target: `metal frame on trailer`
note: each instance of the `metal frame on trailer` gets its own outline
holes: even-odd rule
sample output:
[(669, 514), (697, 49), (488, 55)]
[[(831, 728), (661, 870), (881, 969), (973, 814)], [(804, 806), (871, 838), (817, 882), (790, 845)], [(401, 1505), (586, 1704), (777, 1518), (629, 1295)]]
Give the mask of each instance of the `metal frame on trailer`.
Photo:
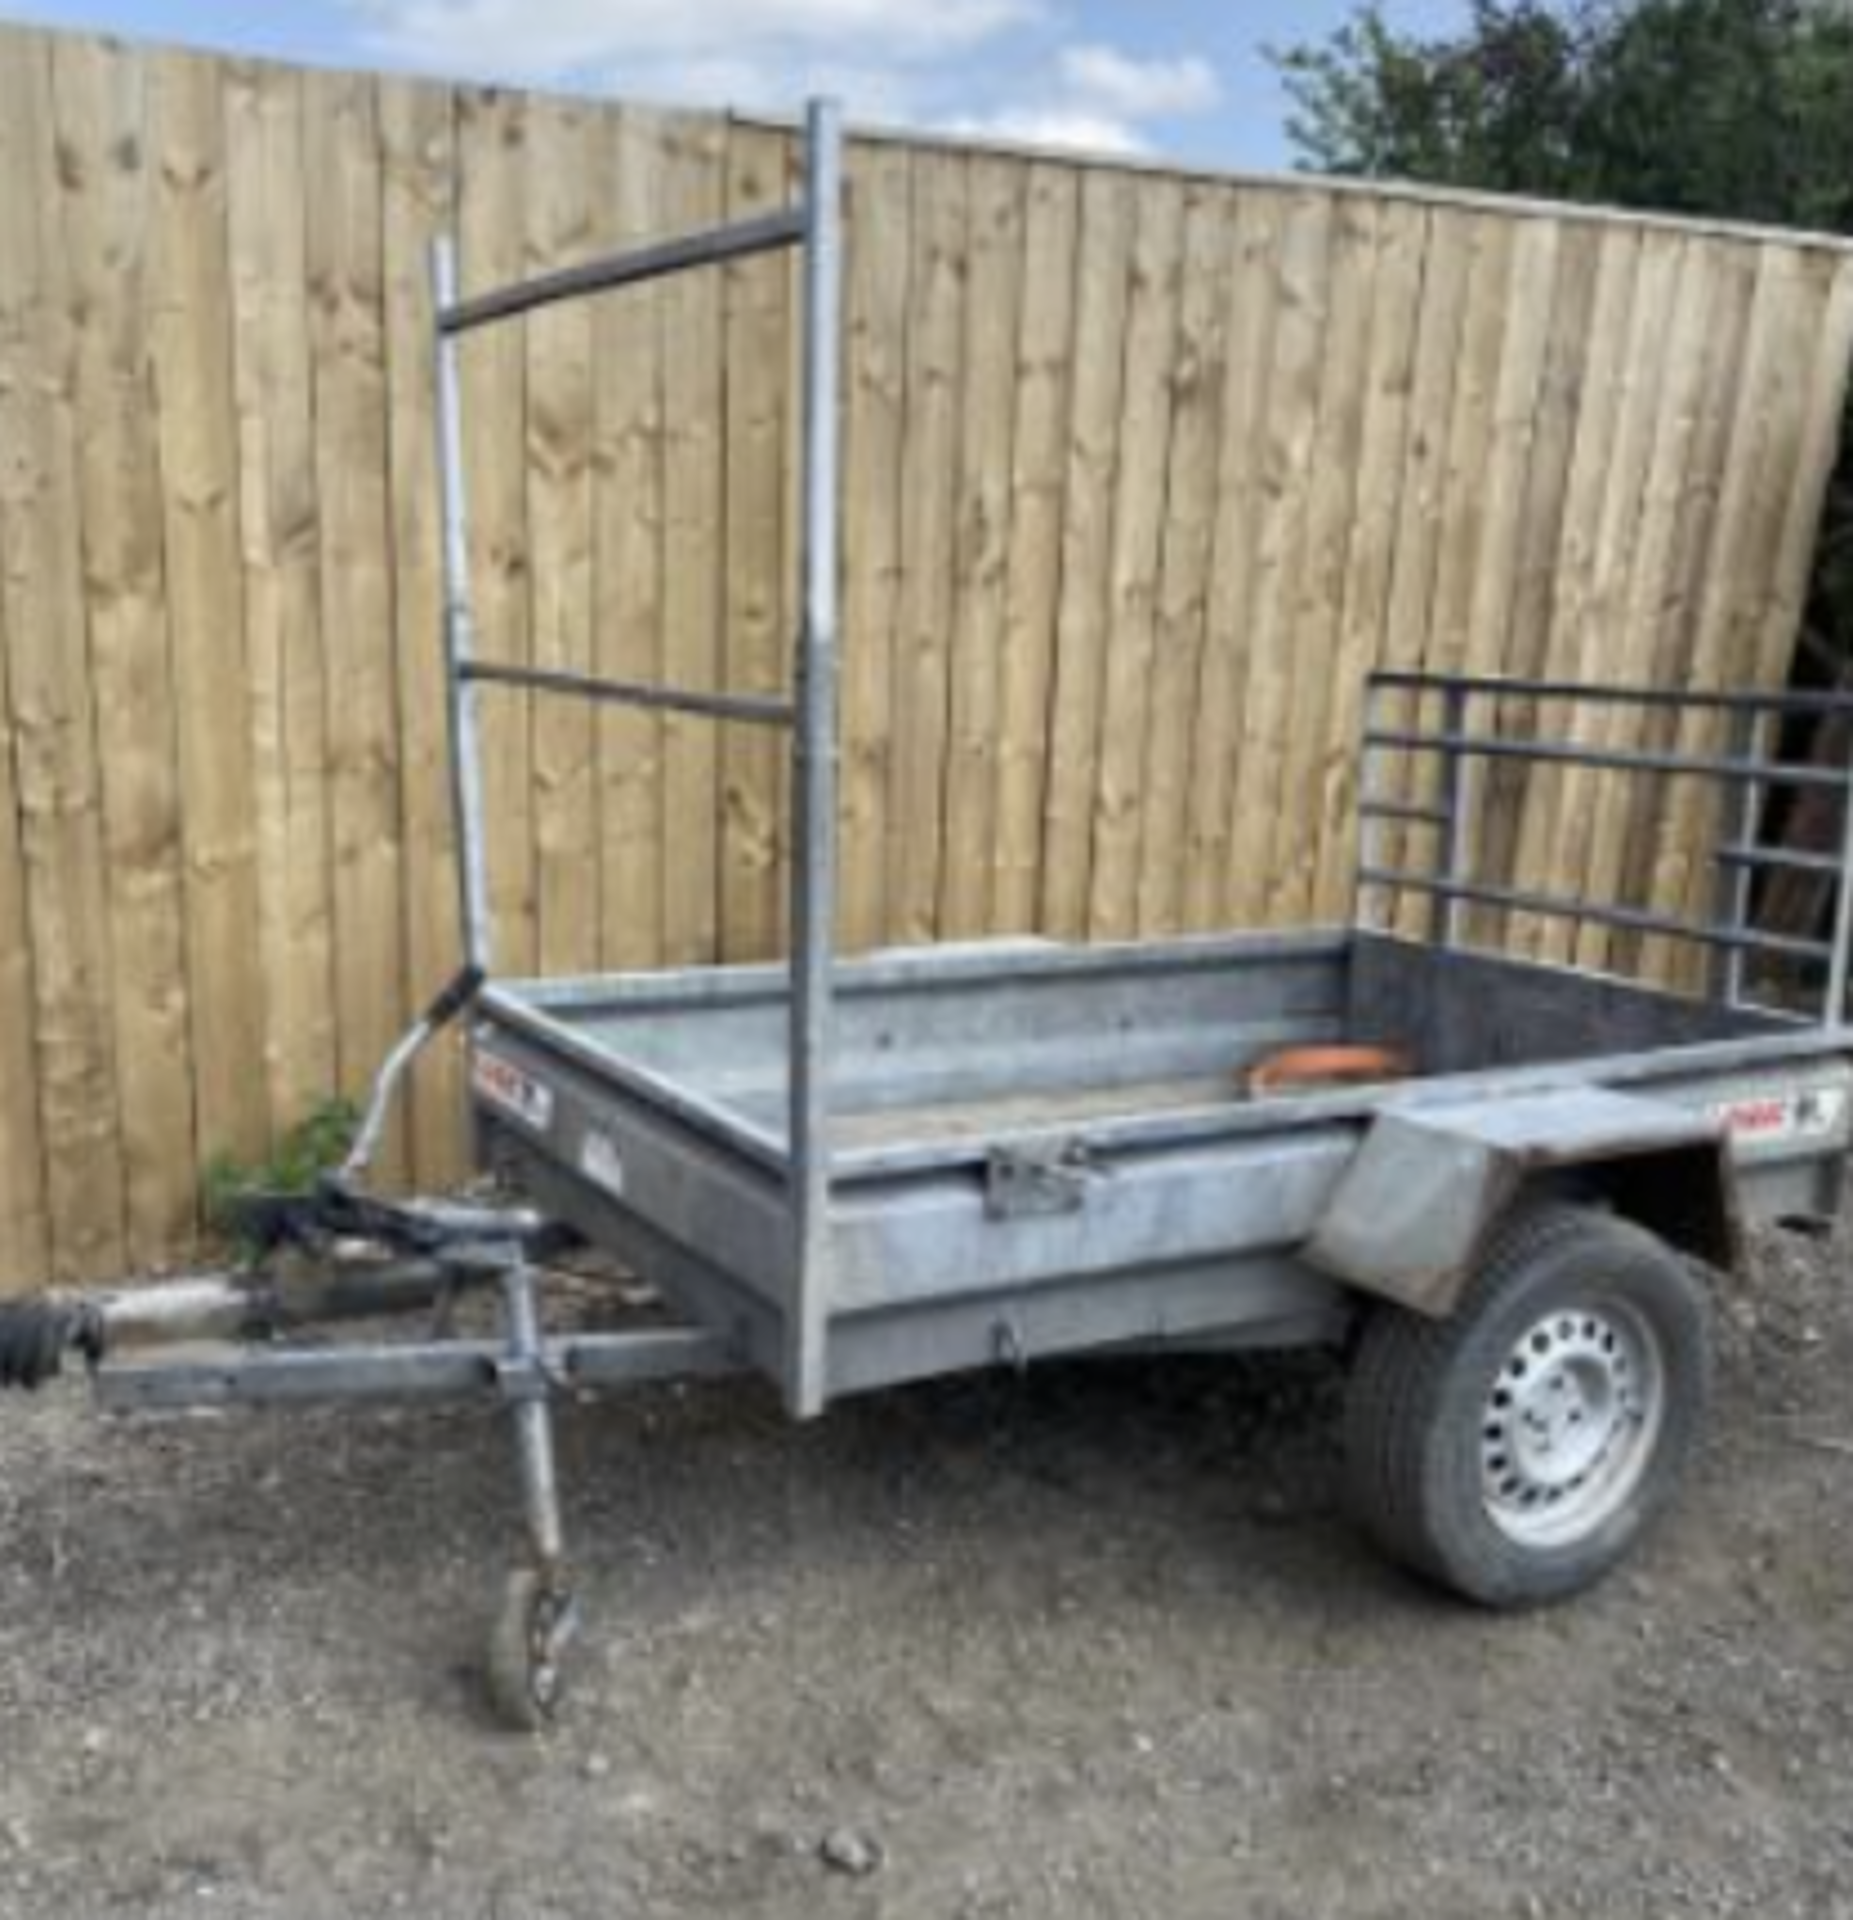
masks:
[[(529, 1557), (512, 1570), (490, 1640), (489, 1681), (504, 1717), (535, 1725), (552, 1710), (577, 1612), (567, 1572), (551, 1410), (559, 1391), (732, 1370), (742, 1361), (733, 1339), (699, 1324), (549, 1338), (542, 1328), (537, 1269), (549, 1228), (521, 1208), (367, 1200), (359, 1188), (401, 1081), (434, 1034), (459, 1015), (495, 1007), (494, 942), (478, 717), (479, 692), (495, 687), (677, 712), (714, 721), (785, 727), (792, 736), (794, 837), (789, 988), (789, 1153), (784, 1183), (790, 1306), (784, 1364), (789, 1399), (803, 1412), (821, 1409), (831, 1243), (827, 1122), (835, 874), (838, 348), (841, 271), (842, 136), (837, 106), (814, 100), (806, 111), (804, 189), (798, 205), (461, 298), (452, 243), (432, 248), (445, 663), (464, 966), (386, 1056), (341, 1172), (307, 1203), (270, 1202), (265, 1229), (325, 1254), (344, 1231), (414, 1257), (324, 1286), (350, 1318), (428, 1307), (436, 1324), (425, 1341), (240, 1355), (228, 1360), (115, 1362), (96, 1371), (101, 1401), (123, 1411), (218, 1404), (292, 1405), (492, 1395), (512, 1412)], [(792, 698), (648, 685), (477, 658), (463, 448), (461, 343), (469, 333), (555, 304), (799, 247), (804, 253), (801, 604)], [(43, 1302), (0, 1343), (0, 1385), (16, 1350), (25, 1382), (53, 1371), (66, 1348), (97, 1360), (134, 1318), (107, 1301)], [(267, 1293), (211, 1283), (181, 1299), (156, 1345), (190, 1327), (228, 1328), (245, 1339), (296, 1321)], [(502, 1339), (460, 1340), (447, 1327), (451, 1301), (467, 1288), (500, 1294)]]
[[(1407, 670), (1379, 670), (1367, 684), (1358, 810), (1363, 838), (1354, 879), (1353, 922), (1369, 931), (1372, 897), (1413, 894), (1429, 903), (1429, 943), (1444, 949), (1459, 944), (1465, 907), (1592, 925), (1703, 948), (1712, 956), (1710, 995), (1725, 1007), (1747, 1005), (1745, 963), (1751, 956), (1816, 966), (1823, 972), (1818, 1025), (1844, 1025), (1853, 946), (1853, 766), (1781, 759), (1781, 726), (1788, 721), (1848, 716), (1848, 697), (1831, 693), (1674, 690)], [(1615, 773), (1705, 780), (1737, 798), (1711, 852), (1713, 913), (1701, 918), (1513, 886), (1476, 875), (1473, 862), (1471, 769), (1488, 764), (1577, 767)], [(1724, 723), (1729, 742), (1722, 753), (1669, 749), (1607, 748), (1539, 737), (1536, 727), (1521, 737), (1475, 720), (1489, 703), (1516, 704), (1534, 714), (1544, 704), (1680, 716), (1711, 713)], [(1794, 871), (1836, 884), (1833, 934), (1825, 940), (1761, 929), (1752, 918), (1752, 884), (1757, 873)], [(1758, 836), (1767, 796), (1783, 789), (1823, 791), (1839, 797), (1842, 844), (1832, 855), (1767, 844)], [(1395, 760), (1439, 763), (1433, 803), (1391, 797), (1387, 775)], [(1428, 859), (1394, 866), (1382, 854), (1382, 828), (1388, 823), (1405, 828), (1404, 847), (1427, 845)], [(1389, 700), (1399, 697), (1414, 711), (1394, 726), (1381, 716)]]
[[(494, 953), (478, 725), (478, 689), (496, 687), (672, 711), (715, 721), (783, 727), (792, 737), (793, 857), (791, 861), (790, 1048), (788, 1197), (791, 1301), (787, 1376), (797, 1409), (815, 1413), (823, 1402), (823, 1325), (830, 1281), (828, 1095), (836, 870), (838, 496), (838, 343), (841, 284), (842, 136), (838, 106), (818, 99), (806, 109), (804, 189), (795, 207), (577, 266), (469, 298), (460, 298), (454, 249), (442, 240), (432, 254), (437, 334), (437, 410), (443, 531), (444, 627), (464, 950), (475, 990), (487, 991)], [(675, 273), (725, 264), (796, 247), (803, 252), (800, 565), (801, 607), (792, 698), (651, 685), (479, 660), (475, 646), (462, 437), (460, 344), (467, 333), (566, 300), (629, 288)]]

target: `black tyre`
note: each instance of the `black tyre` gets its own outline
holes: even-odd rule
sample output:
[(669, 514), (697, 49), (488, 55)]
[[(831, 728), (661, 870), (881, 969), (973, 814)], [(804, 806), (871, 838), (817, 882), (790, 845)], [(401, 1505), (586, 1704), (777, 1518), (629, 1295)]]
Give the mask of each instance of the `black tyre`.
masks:
[(1347, 1493), (1359, 1523), (1393, 1559), (1483, 1605), (1513, 1607), (1565, 1598), (1598, 1581), (1628, 1553), (1672, 1498), (1700, 1435), (1709, 1398), (1711, 1364), (1706, 1297), (1696, 1276), (1670, 1248), (1642, 1228), (1585, 1207), (1549, 1203), (1514, 1216), (1449, 1318), (1439, 1322), (1385, 1306), (1366, 1321), (1347, 1392)]

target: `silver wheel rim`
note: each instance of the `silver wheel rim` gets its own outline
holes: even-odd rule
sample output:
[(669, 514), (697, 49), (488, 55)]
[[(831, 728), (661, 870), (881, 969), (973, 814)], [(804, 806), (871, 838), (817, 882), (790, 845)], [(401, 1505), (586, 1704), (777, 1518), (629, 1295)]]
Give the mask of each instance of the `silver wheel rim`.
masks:
[(1616, 1299), (1594, 1297), (1540, 1317), (1513, 1346), (1487, 1394), (1482, 1418), (1480, 1460), (1485, 1507), (1494, 1525), (1513, 1542), (1535, 1550), (1575, 1544), (1599, 1530), (1635, 1496), (1652, 1458), (1665, 1416), (1665, 1366), (1658, 1335), (1637, 1311)]

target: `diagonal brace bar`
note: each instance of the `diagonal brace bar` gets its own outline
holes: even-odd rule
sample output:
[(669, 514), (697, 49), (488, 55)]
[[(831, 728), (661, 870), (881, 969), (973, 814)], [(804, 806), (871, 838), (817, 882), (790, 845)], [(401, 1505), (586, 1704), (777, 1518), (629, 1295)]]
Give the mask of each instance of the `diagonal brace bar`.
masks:
[(696, 267), (725, 263), (798, 244), (805, 234), (803, 209), (786, 209), (579, 264), (445, 305), (436, 318), (440, 333), (453, 335), (570, 299), (642, 283)]
[(491, 662), (472, 661), (459, 665), (459, 676), (467, 682), (508, 686), (653, 709), (673, 711), (752, 724), (790, 727), (796, 717), (791, 703), (776, 696), (688, 690)]

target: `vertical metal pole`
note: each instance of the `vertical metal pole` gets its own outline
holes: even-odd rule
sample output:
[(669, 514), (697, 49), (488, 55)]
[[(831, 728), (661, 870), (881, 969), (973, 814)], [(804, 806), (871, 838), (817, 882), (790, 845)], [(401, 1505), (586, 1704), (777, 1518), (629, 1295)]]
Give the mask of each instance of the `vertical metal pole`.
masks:
[(1841, 790), (1842, 827), (1831, 960), (1824, 1012), (1824, 1023), (1833, 1027), (1846, 1023), (1849, 974), (1853, 961), (1853, 730), (1850, 730), (1848, 750), (1844, 764), (1849, 784)]
[(833, 102), (812, 101), (806, 114), (801, 564), (802, 617), (798, 643), (797, 719), (793, 734), (794, 856), (792, 862), (789, 1113), (792, 1290), (788, 1304), (787, 1399), (800, 1417), (821, 1411), (831, 1278), (829, 1103), (836, 857), (837, 722), (836, 717), (839, 306), (841, 285), (841, 139), (839, 110)]
[[(1752, 848), (1757, 842), (1763, 799), (1763, 782), (1746, 780), (1733, 783), (1734, 793), (1720, 796), (1720, 853), (1726, 847)], [(1754, 873), (1749, 865), (1715, 860), (1713, 921), (1722, 928), (1741, 933), (1749, 922)], [(1742, 1005), (1746, 953), (1741, 947), (1713, 949), (1710, 972), (1711, 998), (1727, 1007)], [(1765, 716), (1750, 708), (1740, 708), (1731, 718), (1726, 756), (1747, 763), (1759, 755), (1759, 738)]]
[(512, 1401), (524, 1522), (534, 1566), (558, 1579), (565, 1549), (551, 1411), (533, 1270), (518, 1253), (501, 1276), (508, 1352), (503, 1388)]
[(1376, 728), (1382, 702), (1382, 689), (1373, 678), (1367, 680), (1364, 696), (1359, 771), (1359, 831), (1353, 878), (1351, 923), (1354, 931), (1364, 931), (1367, 925), (1366, 898), (1375, 885), (1364, 878), (1365, 873), (1382, 865), (1383, 822), (1368, 811), (1371, 804), (1382, 798), (1384, 758), (1382, 751), (1369, 744), (1369, 736)]
[[(1440, 806), (1444, 816), (1437, 859), (1437, 878), (1446, 883), (1458, 883), (1462, 877), (1465, 854), (1465, 755), (1450, 747), (1442, 755)], [(1439, 947), (1452, 947), (1458, 940), (1463, 902), (1439, 891), (1432, 898), (1431, 941)], [(1468, 690), (1455, 684), (1444, 689), (1442, 732), (1454, 737), (1465, 733), (1468, 713)]]
[[(452, 793), (459, 876), (462, 937), (465, 961), (488, 972), (491, 965), (491, 920), (485, 868), (485, 843), (476, 690), (461, 671), (474, 654), (474, 622), (470, 592), (466, 493), (463, 462), (457, 337), (439, 330), (436, 335), (436, 410), (442, 531), (443, 621)], [(454, 304), (458, 293), (453, 243), (439, 238), (431, 249), (431, 283), (438, 313)]]

